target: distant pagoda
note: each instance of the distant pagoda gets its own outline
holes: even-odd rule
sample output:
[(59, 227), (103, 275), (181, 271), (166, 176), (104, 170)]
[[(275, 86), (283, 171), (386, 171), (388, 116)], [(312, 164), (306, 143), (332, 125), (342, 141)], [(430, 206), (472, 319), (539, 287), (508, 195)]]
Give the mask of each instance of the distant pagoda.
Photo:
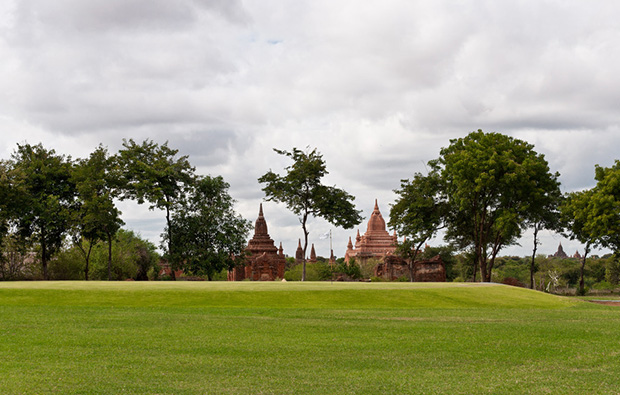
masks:
[(278, 249), (269, 235), (266, 221), (264, 217), (262, 203), (260, 203), (259, 214), (255, 224), (254, 237), (248, 241), (248, 245), (245, 250), (246, 254), (245, 265), (234, 268), (228, 272), (228, 281), (240, 281), (246, 279), (250, 279), (254, 281), (270, 281), (284, 278), (284, 273), (286, 260), (283, 252), (282, 243)]

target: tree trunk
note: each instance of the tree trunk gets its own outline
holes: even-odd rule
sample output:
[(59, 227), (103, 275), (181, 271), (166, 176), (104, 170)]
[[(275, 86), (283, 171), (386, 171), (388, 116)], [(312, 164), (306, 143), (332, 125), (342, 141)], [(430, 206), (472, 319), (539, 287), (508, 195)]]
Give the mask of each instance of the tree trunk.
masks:
[(89, 261), (93, 243), (91, 241), (89, 244), (89, 248), (85, 258), (85, 272), (84, 270), (85, 276), (85, 281), (87, 281), (89, 280), (88, 276), (89, 272)]
[(169, 257), (168, 262), (170, 269), (171, 275), (170, 273), (171, 279), (171, 280), (176, 281), (175, 266), (173, 263), (172, 255), (172, 230), (170, 224), (170, 211), (168, 205), (166, 208), (166, 220), (168, 232), (168, 253)]
[(539, 229), (539, 228), (538, 224), (534, 224), (534, 244), (531, 262), (530, 267), (530, 289), (534, 289), (535, 288), (534, 279), (535, 263), (535, 259), (537, 248), (538, 243), (537, 236)]
[(42, 241), (41, 246), (42, 247), (41, 260), (44, 280), (49, 280), (48, 268), (47, 261), (47, 252), (46, 243)]
[(111, 281), (111, 275), (112, 257), (112, 236), (111, 232), (107, 232), (108, 240), (108, 281)]
[(305, 281), (306, 279), (306, 252), (308, 244), (308, 236), (309, 232), (307, 231), (306, 224), (307, 219), (308, 215), (309, 214), (305, 213), (302, 219), (302, 227), (304, 234), (304, 246), (303, 250), (302, 269), (302, 276), (301, 281)]
[(425, 243), (427, 239), (424, 239), (423, 241), (418, 244), (418, 246), (414, 246), (415, 250), (413, 251), (413, 255), (411, 261), (409, 265), (410, 277), (410, 282), (414, 282), (415, 280), (414, 275), (415, 275), (414, 271), (415, 267), (415, 263), (417, 256), (418, 252), (423, 244)]
[(580, 270), (579, 295), (584, 295), (585, 293), (584, 275), (584, 271), (587, 255), (589, 251), (590, 243), (586, 243), (586, 248), (585, 246), (584, 254), (581, 265)]
[(41, 261), (43, 272), (43, 276), (45, 281), (49, 280), (49, 277), (47, 263), (47, 244), (45, 238), (45, 228), (41, 226), (41, 234), (40, 238), (41, 244)]

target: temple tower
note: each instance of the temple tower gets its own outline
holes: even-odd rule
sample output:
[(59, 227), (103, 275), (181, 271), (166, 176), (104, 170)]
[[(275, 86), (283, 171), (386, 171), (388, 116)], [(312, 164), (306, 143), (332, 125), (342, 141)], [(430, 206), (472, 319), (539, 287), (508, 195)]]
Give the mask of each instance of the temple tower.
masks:
[(380, 259), (395, 252), (396, 248), (397, 240), (396, 234), (390, 235), (386, 229), (386, 223), (379, 209), (378, 202), (379, 201), (375, 200), (375, 205), (367, 225), (367, 229), (365, 234), (361, 236), (358, 229), (354, 248), (350, 237), (345, 256), (345, 261), (348, 262), (350, 258), (354, 258), (363, 262), (371, 258), (376, 258)]

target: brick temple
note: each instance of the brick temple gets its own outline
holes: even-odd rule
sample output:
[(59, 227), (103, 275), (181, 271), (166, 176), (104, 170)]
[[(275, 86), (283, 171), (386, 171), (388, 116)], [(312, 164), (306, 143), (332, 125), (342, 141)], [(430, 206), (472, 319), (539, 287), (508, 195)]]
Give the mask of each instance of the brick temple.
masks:
[[(345, 255), (345, 263), (354, 258), (361, 264), (372, 258), (376, 259), (378, 262), (374, 270), (374, 275), (389, 280), (395, 280), (405, 276), (409, 280), (411, 275), (406, 261), (396, 254), (397, 244), (397, 234), (390, 235), (386, 229), (386, 223), (379, 209), (377, 200), (375, 200), (375, 206), (368, 223), (366, 233), (360, 236), (359, 229), (357, 233), (355, 247), (350, 237)], [(446, 282), (446, 276), (445, 265), (439, 256), (426, 260), (416, 261), (414, 265), (413, 281), (420, 282)]]
[(349, 262), (349, 259), (354, 258), (360, 262), (364, 262), (371, 258), (382, 259), (388, 254), (392, 254), (396, 251), (397, 239), (396, 233), (390, 235), (386, 229), (386, 223), (379, 209), (377, 200), (375, 200), (375, 206), (367, 225), (367, 232), (360, 236), (359, 229), (357, 232), (355, 247), (350, 237), (345, 255), (345, 262)]
[(240, 281), (246, 279), (250, 279), (254, 281), (271, 281), (284, 278), (284, 274), (286, 261), (283, 252), (282, 243), (278, 249), (268, 234), (268, 227), (263, 212), (262, 204), (261, 202), (258, 217), (255, 223), (254, 236), (249, 240), (248, 245), (245, 250), (246, 255), (245, 265), (236, 267), (228, 271), (228, 281)]

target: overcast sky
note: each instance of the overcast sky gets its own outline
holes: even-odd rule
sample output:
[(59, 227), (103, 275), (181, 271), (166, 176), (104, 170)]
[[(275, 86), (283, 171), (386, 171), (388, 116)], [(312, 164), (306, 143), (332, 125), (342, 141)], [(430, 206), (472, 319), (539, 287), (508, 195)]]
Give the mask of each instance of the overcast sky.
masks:
[[(227, 0), (3, 0), (0, 9), (0, 157), (8, 158), (20, 142), (38, 143), (75, 158), (85, 157), (101, 143), (114, 152), (121, 148), (122, 138), (167, 142), (191, 160), (200, 174), (221, 175), (231, 184), (230, 193), (238, 202), (238, 212), (253, 222), (264, 196), (256, 179), (270, 169), (280, 173), (289, 162), (271, 150), (316, 147), (323, 155), (330, 173), (324, 182), (348, 190), (367, 219), (377, 198), (386, 221), (401, 179), (426, 170), (424, 164), (435, 157), (451, 140), (478, 129), (499, 132), (529, 141), (549, 161), (552, 171), (559, 171), (564, 192), (593, 186), (594, 164), (609, 166), (620, 156), (620, 3), (616, 1), (391, 1), (313, 0), (309, 1)], [(271, 236), (292, 256), (302, 232), (297, 218), (283, 206), (269, 201), (263, 205)], [(120, 205), (126, 225), (159, 245), (165, 215), (128, 202)], [(329, 242), (317, 236), (333, 228), (335, 254), (343, 257), (348, 239), (355, 231), (336, 228), (319, 219), (308, 224), (319, 255), (329, 256)], [(554, 253), (560, 241), (570, 255), (582, 245), (546, 232), (539, 252)], [(529, 237), (518, 246), (505, 249), (504, 254), (526, 255), (532, 251)]]

